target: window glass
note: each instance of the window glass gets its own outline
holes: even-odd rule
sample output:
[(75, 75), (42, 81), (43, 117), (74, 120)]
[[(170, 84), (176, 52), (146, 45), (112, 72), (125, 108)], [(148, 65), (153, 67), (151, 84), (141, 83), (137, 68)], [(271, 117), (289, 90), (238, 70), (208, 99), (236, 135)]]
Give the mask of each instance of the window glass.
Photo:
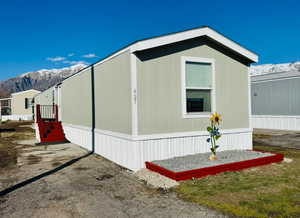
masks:
[(202, 63), (190, 62), (186, 62), (186, 87), (200, 87), (198, 88), (205, 87), (210, 88), (212, 85), (212, 78), (211, 71), (212, 73), (212, 68), (210, 63)]
[(211, 90), (199, 90), (187, 89), (186, 92), (186, 109), (188, 113), (191, 112), (211, 112)]

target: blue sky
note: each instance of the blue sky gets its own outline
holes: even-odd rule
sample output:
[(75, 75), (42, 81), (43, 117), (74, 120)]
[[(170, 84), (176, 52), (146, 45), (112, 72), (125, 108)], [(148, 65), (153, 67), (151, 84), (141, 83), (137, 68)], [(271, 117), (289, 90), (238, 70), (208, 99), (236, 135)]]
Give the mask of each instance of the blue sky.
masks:
[[(260, 64), (269, 63), (280, 63), (296, 61), (300, 61), (300, 2), (295, 0), (275, 1), (252, 0), (248, 2), (244, 1), (217, 0), (205, 1), (171, 1), (167, 0), (154, 1), (133, 0), (123, 1), (100, 1), (86, 0), (82, 1), (46, 0), (12, 0), (1, 2), (0, 11), (0, 81), (29, 71), (33, 71), (45, 68), (58, 68), (69, 66), (77, 61), (94, 62), (135, 40), (143, 38), (205, 25), (210, 26), (225, 35), (260, 55)], [(54, 57), (62, 57), (66, 60), (54, 61)], [(88, 54), (96, 54), (88, 58), (83, 56)]]

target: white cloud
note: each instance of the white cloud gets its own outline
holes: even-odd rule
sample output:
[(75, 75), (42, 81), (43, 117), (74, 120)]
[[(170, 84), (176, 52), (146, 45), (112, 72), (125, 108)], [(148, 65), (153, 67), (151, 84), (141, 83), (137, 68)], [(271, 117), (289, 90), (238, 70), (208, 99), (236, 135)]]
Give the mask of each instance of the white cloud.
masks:
[(81, 64), (88, 65), (89, 63), (85, 61), (72, 61), (67, 60), (63, 61), (64, 64), (68, 64), (73, 65)]
[(68, 57), (71, 57), (75, 55), (75, 53), (70, 53), (69, 52)]
[(89, 54), (84, 55), (81, 57), (88, 58), (93, 58), (97, 57), (96, 54), (91, 53)]
[(58, 56), (56, 57), (51, 57), (47, 58), (48, 61), (55, 62), (63, 61), (67, 58)]

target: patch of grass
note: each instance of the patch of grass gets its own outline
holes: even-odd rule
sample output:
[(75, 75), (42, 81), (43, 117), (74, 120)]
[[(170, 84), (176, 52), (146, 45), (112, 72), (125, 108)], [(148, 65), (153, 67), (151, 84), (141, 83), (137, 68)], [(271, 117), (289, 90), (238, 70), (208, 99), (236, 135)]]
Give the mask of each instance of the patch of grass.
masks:
[(249, 169), (237, 172), (228, 172), (213, 176), (182, 182), (174, 191), (183, 199), (216, 209), (222, 212), (241, 217), (300, 217), (300, 150), (288, 149), (277, 147), (259, 146), (255, 146), (256, 149), (279, 153), (283, 153), (286, 157), (294, 159), (292, 163), (287, 163), (273, 164)]
[(0, 127), (2, 129), (13, 129), (17, 130), (13, 132), (8, 132), (0, 133), (0, 168), (5, 169), (3, 168), (8, 169), (16, 166), (17, 162), (18, 152), (17, 146), (19, 146), (14, 142), (18, 140), (23, 140), (32, 138), (34, 135), (34, 130), (31, 128), (25, 127), (21, 127), (25, 125), (30, 125), (33, 123), (30, 121), (31, 122), (27, 121), (18, 122), (12, 121), (8, 121), (6, 122), (1, 124)]

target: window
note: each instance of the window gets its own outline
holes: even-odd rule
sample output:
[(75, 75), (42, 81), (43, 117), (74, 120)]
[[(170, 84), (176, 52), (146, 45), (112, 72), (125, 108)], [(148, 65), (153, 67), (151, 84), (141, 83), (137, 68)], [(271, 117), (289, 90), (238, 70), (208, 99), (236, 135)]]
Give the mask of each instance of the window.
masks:
[(213, 106), (214, 100), (214, 64), (214, 60), (212, 59), (192, 57), (182, 57), (182, 80), (183, 88), (182, 92), (183, 98), (182, 97), (183, 105), (183, 114), (185, 118), (194, 117), (198, 117), (207, 116), (214, 110)]
[(31, 108), (33, 105), (33, 98), (25, 98), (25, 109)]

